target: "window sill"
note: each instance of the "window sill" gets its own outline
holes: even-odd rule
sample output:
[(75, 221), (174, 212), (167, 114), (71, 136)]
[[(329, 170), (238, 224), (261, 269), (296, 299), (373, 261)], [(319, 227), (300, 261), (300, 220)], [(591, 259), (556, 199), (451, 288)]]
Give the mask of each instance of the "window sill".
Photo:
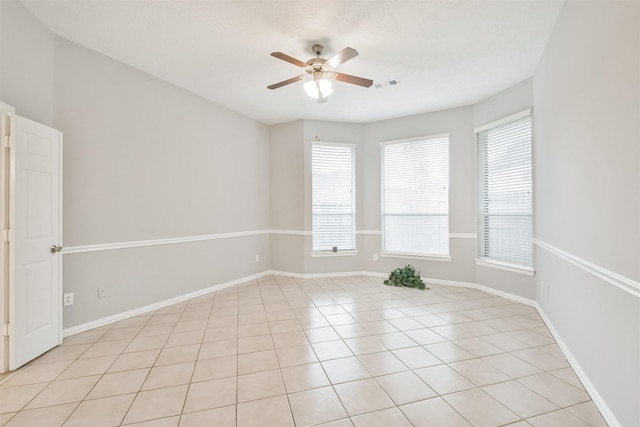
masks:
[(312, 251), (311, 253), (311, 257), (329, 257), (350, 256), (354, 256), (358, 255), (358, 251), (356, 250), (340, 250), (336, 252), (330, 251)]
[(475, 259), (477, 265), (492, 268), (510, 272), (524, 275), (529, 276), (534, 276), (536, 272), (533, 268), (515, 265), (491, 260), (484, 258), (480, 259)]
[(392, 258), (407, 259), (427, 261), (447, 262), (451, 262), (451, 256), (424, 255), (412, 254), (389, 252), (380, 252), (380, 257)]

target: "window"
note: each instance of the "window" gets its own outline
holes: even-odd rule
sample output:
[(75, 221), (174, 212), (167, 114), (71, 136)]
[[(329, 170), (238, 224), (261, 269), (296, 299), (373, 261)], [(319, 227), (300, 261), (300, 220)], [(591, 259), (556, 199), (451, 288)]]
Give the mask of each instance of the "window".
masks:
[(449, 139), (447, 134), (408, 140), (382, 143), (382, 244), (383, 252), (413, 255), (448, 257), (449, 253), (448, 200), (449, 176), (449, 156), (448, 149)]
[(335, 246), (339, 250), (355, 250), (355, 145), (331, 143), (314, 143), (312, 145), (312, 209), (313, 251), (331, 251)]
[(476, 130), (478, 150), (479, 211), (478, 226), (479, 257), (486, 260), (509, 264), (530, 269), (532, 265), (532, 173), (531, 150), (531, 111), (527, 110)]

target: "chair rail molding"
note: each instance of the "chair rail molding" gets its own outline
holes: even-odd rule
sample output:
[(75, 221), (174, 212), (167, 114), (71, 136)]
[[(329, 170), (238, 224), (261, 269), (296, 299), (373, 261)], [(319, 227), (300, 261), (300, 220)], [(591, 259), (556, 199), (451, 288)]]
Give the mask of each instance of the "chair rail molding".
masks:
[(533, 242), (536, 246), (566, 261), (588, 273), (601, 279), (640, 299), (640, 283), (599, 266), (581, 258), (560, 249), (552, 245), (538, 239), (534, 239)]

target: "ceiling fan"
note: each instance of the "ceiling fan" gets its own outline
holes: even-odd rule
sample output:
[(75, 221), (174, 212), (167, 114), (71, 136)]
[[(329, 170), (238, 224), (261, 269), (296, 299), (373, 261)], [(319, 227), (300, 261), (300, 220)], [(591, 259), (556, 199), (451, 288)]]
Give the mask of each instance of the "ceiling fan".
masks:
[(268, 86), (268, 89), (276, 89), (289, 84), (303, 80), (307, 80), (304, 87), (308, 95), (316, 99), (318, 103), (326, 102), (326, 98), (332, 91), (330, 79), (333, 79), (347, 83), (353, 84), (368, 88), (373, 84), (372, 80), (333, 71), (339, 65), (357, 56), (358, 52), (354, 49), (348, 47), (339, 52), (328, 60), (320, 57), (325, 47), (319, 44), (313, 44), (312, 49), (316, 57), (304, 62), (281, 52), (272, 52), (271, 55), (277, 58), (303, 68), (306, 73)]

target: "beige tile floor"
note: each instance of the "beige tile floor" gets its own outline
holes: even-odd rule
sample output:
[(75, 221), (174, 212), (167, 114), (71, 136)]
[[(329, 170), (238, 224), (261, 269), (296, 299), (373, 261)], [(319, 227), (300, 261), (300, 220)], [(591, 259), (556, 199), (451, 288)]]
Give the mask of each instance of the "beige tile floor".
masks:
[(437, 286), (427, 291), (383, 286), (382, 279), (359, 277), (313, 280), (301, 280), (278, 276), (269, 276), (64, 339), (64, 343), (17, 371), (0, 378), (0, 424), (8, 427), (69, 426), (95, 427), (129, 425), (142, 427), (233, 426), (328, 426), (337, 427), (414, 426), (447, 427), (532, 426), (536, 427), (607, 426), (534, 308), (473, 289)]

